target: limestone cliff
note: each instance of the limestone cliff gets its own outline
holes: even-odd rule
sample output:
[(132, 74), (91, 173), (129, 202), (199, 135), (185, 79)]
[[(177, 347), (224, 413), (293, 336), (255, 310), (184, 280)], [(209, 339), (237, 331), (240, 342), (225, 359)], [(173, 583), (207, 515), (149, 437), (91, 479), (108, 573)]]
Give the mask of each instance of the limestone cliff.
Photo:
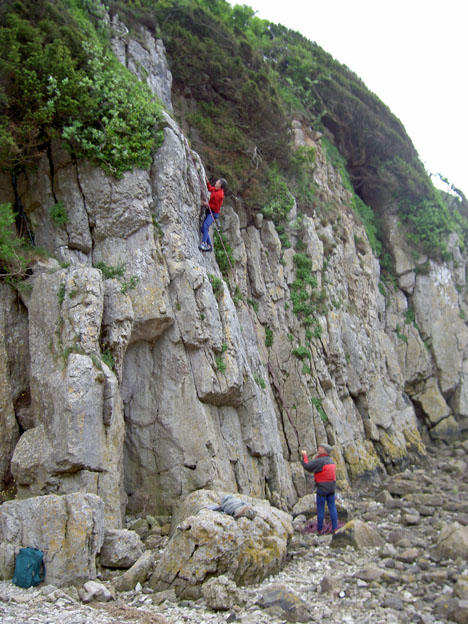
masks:
[[(121, 22), (116, 22), (113, 48), (122, 63), (141, 75), (166, 105), (164, 139), (149, 170), (137, 169), (117, 180), (87, 161), (73, 159), (55, 141), (35, 169), (13, 180), (5, 174), (0, 179), (0, 202), (20, 202), (38, 244), (48, 250), (50, 258), (36, 261), (22, 294), (0, 283), (0, 324), (1, 478), (4, 484), (13, 475), (19, 499), (37, 494), (84, 492), (97, 494), (104, 500), (107, 527), (119, 527), (126, 508), (134, 512), (170, 513), (181, 497), (201, 487), (239, 492), (291, 507), (307, 490), (299, 455), (300, 446), (313, 451), (320, 440), (333, 444), (341, 487), (400, 469), (424, 456), (425, 436), (447, 441), (466, 432), (468, 413), (468, 337), (465, 280), (466, 257), (454, 239), (449, 242), (453, 259), (445, 262), (413, 257), (389, 198), (379, 195), (380, 207), (385, 206), (385, 230), (398, 281), (396, 289), (380, 292), (380, 266), (372, 251), (364, 227), (353, 211), (351, 193), (323, 150), (319, 134), (298, 120), (291, 123), (296, 147), (313, 146), (316, 156), (311, 175), (318, 190), (317, 202), (333, 206), (332, 219), (324, 219), (313, 210), (300, 214), (293, 205), (286, 229), (291, 246), (284, 248), (274, 223), (233, 196), (226, 197), (219, 226), (232, 250), (233, 260), (225, 282), (214, 256), (198, 251), (202, 160), (191, 148), (171, 110), (171, 77), (164, 54), (164, 45), (143, 28), (139, 42), (131, 38)], [(313, 321), (297, 310), (297, 299), (302, 293), (317, 306)], [(64, 203), (69, 220), (61, 226), (52, 221), (49, 209), (59, 201)]]

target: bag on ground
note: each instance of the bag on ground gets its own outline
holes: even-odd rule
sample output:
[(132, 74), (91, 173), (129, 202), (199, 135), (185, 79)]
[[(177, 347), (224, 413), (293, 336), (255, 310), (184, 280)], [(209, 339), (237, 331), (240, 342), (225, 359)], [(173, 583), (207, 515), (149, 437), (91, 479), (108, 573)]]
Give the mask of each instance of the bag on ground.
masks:
[(44, 553), (36, 548), (28, 547), (26, 548), (20, 548), (18, 555), (16, 557), (14, 574), (12, 579), (13, 583), (22, 588), (28, 588), (39, 584), (45, 579), (45, 568), (43, 560)]

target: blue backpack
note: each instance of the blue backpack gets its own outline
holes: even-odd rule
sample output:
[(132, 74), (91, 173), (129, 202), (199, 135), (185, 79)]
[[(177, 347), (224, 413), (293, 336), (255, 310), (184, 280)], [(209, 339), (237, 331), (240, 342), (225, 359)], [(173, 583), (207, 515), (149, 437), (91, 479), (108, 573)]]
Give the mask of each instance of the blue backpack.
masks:
[(45, 568), (43, 560), (44, 553), (38, 549), (29, 547), (27, 548), (20, 548), (19, 552), (16, 558), (14, 574), (12, 579), (13, 583), (22, 588), (27, 588), (40, 584), (45, 579)]

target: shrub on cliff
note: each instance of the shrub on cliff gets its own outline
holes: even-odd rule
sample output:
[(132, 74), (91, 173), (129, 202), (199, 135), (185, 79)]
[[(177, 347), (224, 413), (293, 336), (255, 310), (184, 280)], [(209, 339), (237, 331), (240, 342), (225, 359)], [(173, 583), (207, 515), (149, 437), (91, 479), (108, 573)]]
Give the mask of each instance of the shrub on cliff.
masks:
[(151, 91), (117, 61), (109, 49), (105, 34), (105, 23), (102, 15), (92, 16), (100, 5), (93, 6), (83, 0), (58, 0), (52, 3), (46, 0), (7, 0), (0, 10), (0, 76), (0, 162), (3, 170), (17, 170), (31, 165), (39, 154), (45, 151), (52, 139), (59, 139), (77, 157), (91, 159), (115, 176), (121, 176), (124, 171), (136, 167), (149, 167), (157, 138), (155, 130), (160, 119), (160, 105), (154, 101)]

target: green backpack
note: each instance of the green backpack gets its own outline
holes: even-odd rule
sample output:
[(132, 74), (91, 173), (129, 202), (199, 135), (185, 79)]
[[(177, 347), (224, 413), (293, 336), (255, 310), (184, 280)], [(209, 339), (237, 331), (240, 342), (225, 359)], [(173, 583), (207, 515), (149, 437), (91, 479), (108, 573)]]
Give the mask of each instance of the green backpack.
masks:
[(12, 579), (13, 583), (22, 588), (27, 588), (37, 585), (43, 581), (45, 577), (45, 568), (43, 560), (44, 553), (38, 549), (29, 547), (27, 548), (20, 548), (19, 552), (16, 558), (14, 574)]

